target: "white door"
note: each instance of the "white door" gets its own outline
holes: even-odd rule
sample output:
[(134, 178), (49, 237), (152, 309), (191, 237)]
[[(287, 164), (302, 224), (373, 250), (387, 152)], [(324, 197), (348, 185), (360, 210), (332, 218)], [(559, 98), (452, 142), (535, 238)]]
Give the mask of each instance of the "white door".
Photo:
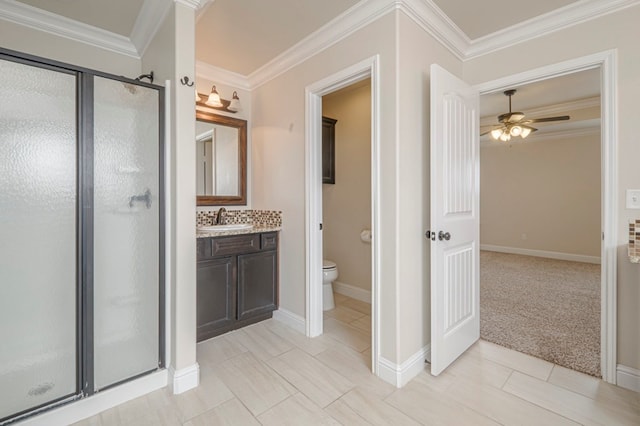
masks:
[(431, 70), (431, 224), (429, 236), (431, 240), (431, 374), (438, 375), (479, 338), (479, 109), (479, 95), (477, 91), (439, 66), (432, 64)]

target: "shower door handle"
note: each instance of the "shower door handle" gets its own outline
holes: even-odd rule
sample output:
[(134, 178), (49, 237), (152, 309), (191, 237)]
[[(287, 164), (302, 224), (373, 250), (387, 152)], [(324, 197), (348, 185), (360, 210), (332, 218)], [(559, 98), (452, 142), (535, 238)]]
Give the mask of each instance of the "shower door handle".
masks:
[(132, 208), (136, 202), (143, 202), (148, 210), (149, 208), (150, 210), (152, 204), (151, 197), (151, 193), (150, 189), (146, 189), (146, 190), (143, 194), (131, 196), (129, 202), (129, 207)]

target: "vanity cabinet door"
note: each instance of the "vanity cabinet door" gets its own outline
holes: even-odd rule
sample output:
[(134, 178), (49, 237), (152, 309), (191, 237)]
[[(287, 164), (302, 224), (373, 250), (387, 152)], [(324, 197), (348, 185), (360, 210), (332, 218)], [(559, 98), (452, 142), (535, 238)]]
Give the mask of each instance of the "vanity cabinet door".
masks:
[(198, 262), (197, 285), (197, 341), (204, 340), (219, 334), (225, 330), (233, 327), (236, 316), (236, 257), (224, 257)]
[(242, 320), (248, 318), (266, 314), (270, 315), (273, 310), (277, 309), (278, 299), (277, 291), (278, 287), (277, 278), (278, 274), (277, 267), (277, 251), (264, 251), (262, 252), (242, 255), (238, 256), (238, 320)]

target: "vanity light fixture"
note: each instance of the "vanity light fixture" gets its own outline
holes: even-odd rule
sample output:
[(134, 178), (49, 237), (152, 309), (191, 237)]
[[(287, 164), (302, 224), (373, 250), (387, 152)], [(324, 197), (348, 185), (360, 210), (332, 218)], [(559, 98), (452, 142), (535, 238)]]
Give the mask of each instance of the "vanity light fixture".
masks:
[(200, 95), (196, 90), (196, 102), (197, 104), (209, 107), (227, 112), (235, 113), (242, 110), (242, 108), (239, 97), (237, 91), (233, 92), (231, 101), (221, 98), (217, 90), (215, 85), (213, 85), (211, 92), (206, 99), (206, 101), (203, 101), (204, 95)]
[(211, 92), (205, 104), (209, 106), (216, 107), (223, 107), (220, 96), (216, 89), (216, 85), (213, 85)]
[(233, 112), (236, 112), (241, 110), (242, 108), (240, 102), (240, 100), (236, 91), (234, 91), (232, 97), (232, 99), (227, 109)]

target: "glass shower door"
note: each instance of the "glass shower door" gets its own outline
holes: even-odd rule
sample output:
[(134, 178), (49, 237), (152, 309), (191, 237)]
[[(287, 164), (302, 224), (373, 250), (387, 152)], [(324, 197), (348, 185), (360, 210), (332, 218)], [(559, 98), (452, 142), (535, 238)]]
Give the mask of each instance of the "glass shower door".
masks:
[(153, 89), (95, 76), (94, 81), (94, 320), (94, 369), (95, 391), (132, 377), (158, 368), (159, 362), (160, 229), (159, 166), (160, 151), (159, 136), (159, 92)]
[(0, 421), (15, 414), (73, 396), (78, 392), (77, 373), (76, 299), (77, 278), (76, 256), (77, 252), (76, 213), (77, 206), (76, 163), (76, 75), (8, 60), (0, 57), (0, 208)]

